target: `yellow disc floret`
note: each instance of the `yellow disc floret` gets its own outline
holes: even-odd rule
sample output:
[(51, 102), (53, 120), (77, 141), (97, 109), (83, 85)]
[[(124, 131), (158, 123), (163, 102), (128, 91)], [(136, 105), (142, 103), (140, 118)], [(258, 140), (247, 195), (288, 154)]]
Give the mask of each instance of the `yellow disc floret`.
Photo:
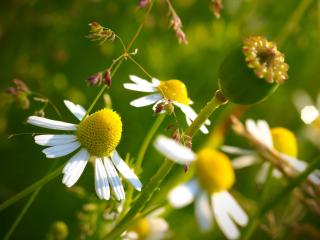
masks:
[(129, 228), (129, 231), (132, 231), (137, 233), (139, 237), (137, 238), (140, 239), (145, 239), (148, 235), (150, 230), (150, 226), (149, 222), (147, 218), (141, 218), (141, 219), (134, 223), (132, 227)]
[(224, 154), (210, 148), (204, 148), (198, 152), (197, 157), (196, 164), (195, 164), (198, 177), (201, 186), (210, 193), (218, 192), (230, 189), (233, 184), (235, 180), (234, 172), (231, 163), (230, 159)]
[(274, 148), (280, 152), (288, 155), (293, 157), (297, 157), (298, 151), (297, 143), (295, 135), (289, 130), (285, 128), (279, 127), (275, 127), (277, 128), (272, 128), (271, 131), (273, 142)]
[(190, 103), (190, 99), (188, 97), (187, 89), (184, 83), (178, 80), (169, 80), (165, 81), (160, 81), (160, 83), (158, 87), (159, 91), (163, 96), (165, 99), (175, 101), (179, 103), (187, 105)]
[(109, 109), (104, 109), (94, 113), (82, 121), (79, 125), (77, 129), (77, 136), (79, 141), (84, 148), (86, 148), (91, 155), (102, 157), (107, 156), (115, 149), (119, 142), (121, 138), (122, 128), (122, 124), (120, 116), (115, 112)]

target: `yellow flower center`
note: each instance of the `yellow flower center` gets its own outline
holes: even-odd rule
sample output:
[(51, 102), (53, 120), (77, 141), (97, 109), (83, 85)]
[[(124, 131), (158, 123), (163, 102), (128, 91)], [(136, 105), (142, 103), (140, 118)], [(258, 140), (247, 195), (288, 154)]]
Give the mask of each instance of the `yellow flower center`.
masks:
[(143, 239), (147, 237), (149, 233), (150, 229), (149, 221), (145, 218), (141, 218), (143, 219), (138, 220), (133, 226), (129, 228), (129, 231), (132, 231), (137, 233), (139, 237), (137, 238), (139, 239)]
[(82, 121), (78, 126), (76, 133), (79, 141), (84, 148), (86, 148), (91, 155), (100, 157), (107, 156), (115, 149), (119, 142), (121, 138), (122, 128), (122, 124), (120, 116), (115, 112), (109, 109), (104, 109), (94, 113)]
[(297, 142), (294, 134), (289, 130), (285, 128), (279, 127), (275, 127), (277, 128), (272, 128), (271, 131), (273, 142), (274, 148), (280, 152), (293, 157), (297, 157), (298, 151)]
[(195, 164), (198, 177), (200, 184), (204, 189), (210, 193), (218, 192), (230, 189), (234, 182), (235, 178), (234, 172), (229, 158), (224, 154), (210, 148), (205, 148), (200, 150), (197, 155), (197, 159)]
[(160, 81), (158, 88), (161, 94), (164, 98), (168, 100), (172, 100), (182, 104), (188, 105), (190, 103), (190, 99), (188, 97), (187, 89), (184, 83), (178, 80), (168, 80), (166, 81)]

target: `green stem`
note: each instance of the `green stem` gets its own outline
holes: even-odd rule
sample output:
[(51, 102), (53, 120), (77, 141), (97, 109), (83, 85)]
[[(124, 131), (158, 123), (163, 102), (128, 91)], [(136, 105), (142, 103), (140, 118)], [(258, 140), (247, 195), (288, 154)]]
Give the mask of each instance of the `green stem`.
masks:
[(242, 239), (245, 240), (249, 240), (255, 231), (255, 230), (259, 223), (261, 218), (272, 209), (287, 196), (289, 195), (292, 190), (293, 190), (305, 180), (309, 175), (311, 173), (317, 168), (320, 166), (320, 157), (317, 157), (315, 160), (310, 163), (307, 169), (295, 178), (290, 181), (279, 193), (275, 195), (272, 199), (261, 206), (253, 217), (250, 223), (247, 228), (247, 230), (244, 235)]
[(294, 11), (288, 21), (285, 25), (286, 27), (282, 30), (277, 38), (277, 42), (279, 45), (279, 46), (283, 44), (283, 43), (294, 30), (295, 30), (303, 15), (306, 10), (313, 1), (311, 0), (303, 0), (302, 2), (301, 0), (298, 6)]
[[(169, 160), (165, 160), (157, 172), (150, 180), (148, 184), (144, 187), (142, 192), (137, 200), (132, 207), (123, 218), (115, 227), (104, 239), (117, 239), (129, 226), (131, 222), (150, 200), (155, 192), (159, 187), (164, 178), (167, 176), (174, 165), (174, 162)], [(221, 91), (218, 90), (212, 99), (208, 103), (200, 112), (194, 122), (187, 128), (185, 132), (188, 133), (188, 136), (193, 136), (197, 132), (207, 119), (214, 111), (216, 109), (227, 102), (225, 98), (221, 95)]]
[(158, 114), (158, 116), (151, 128), (149, 130), (143, 141), (143, 142), (139, 150), (135, 164), (136, 171), (138, 175), (140, 174), (142, 170), (141, 168), (142, 162), (144, 158), (146, 151), (153, 137), (164, 120), (166, 116), (166, 114)]
[(44, 185), (61, 174), (61, 172), (64, 166), (64, 164), (63, 164), (55, 170), (36, 182), (27, 188), (17, 194), (11, 198), (0, 204), (0, 212), (18, 201), (34, 191), (39, 187), (40, 187)]

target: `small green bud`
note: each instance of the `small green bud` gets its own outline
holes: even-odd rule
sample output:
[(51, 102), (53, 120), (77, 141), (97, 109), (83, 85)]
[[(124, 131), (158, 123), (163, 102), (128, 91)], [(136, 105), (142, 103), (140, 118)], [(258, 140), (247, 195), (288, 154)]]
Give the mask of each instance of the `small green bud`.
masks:
[(278, 51), (275, 43), (267, 41), (264, 37), (256, 36), (254, 37), (250, 37), (245, 40), (243, 46), (235, 49), (228, 55), (221, 65), (219, 71), (219, 86), (225, 96), (235, 103), (244, 105), (257, 103), (262, 101), (274, 92), (280, 84), (282, 84), (288, 77), (287, 73), (288, 69), (288, 65), (284, 61), (284, 54)]
[(48, 239), (57, 240), (63, 240), (67, 238), (69, 233), (68, 231), (68, 227), (64, 222), (60, 221), (55, 221), (51, 226), (50, 231), (48, 237)]

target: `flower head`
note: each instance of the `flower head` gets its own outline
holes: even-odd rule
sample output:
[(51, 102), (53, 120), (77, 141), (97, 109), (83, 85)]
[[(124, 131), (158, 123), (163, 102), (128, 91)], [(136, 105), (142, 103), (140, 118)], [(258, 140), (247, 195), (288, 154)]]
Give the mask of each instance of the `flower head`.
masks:
[[(193, 122), (197, 115), (191, 106), (192, 102), (188, 95), (187, 89), (185, 85), (182, 81), (174, 79), (165, 81), (161, 81), (157, 79), (153, 78), (151, 82), (145, 80), (133, 75), (129, 76), (133, 83), (125, 83), (124, 88), (135, 91), (144, 92), (149, 92), (154, 93), (134, 100), (130, 102), (130, 105), (137, 107), (142, 107), (154, 104), (153, 105), (153, 110), (157, 113), (161, 113), (165, 111), (170, 113), (174, 110), (173, 105), (181, 109), (181, 111), (185, 114), (187, 123), (189, 125)], [(204, 125), (210, 125), (210, 121), (208, 120), (202, 125), (200, 129), (204, 134), (208, 133), (208, 129)]]
[(80, 148), (80, 150), (68, 161), (63, 170), (63, 183), (68, 187), (73, 186), (80, 177), (89, 159), (94, 160), (95, 172), (95, 189), (99, 198), (108, 200), (110, 197), (110, 185), (114, 192), (117, 200), (123, 200), (125, 196), (124, 190), (116, 169), (140, 192), (142, 184), (134, 173), (122, 159), (116, 150), (116, 148), (121, 139), (122, 127), (122, 122), (120, 116), (115, 112), (109, 109), (103, 109), (84, 118), (86, 112), (82, 106), (76, 105), (69, 101), (63, 101), (67, 107), (80, 122), (79, 124), (75, 124), (58, 121), (35, 116), (28, 117), (28, 123), (39, 127), (57, 130), (73, 131), (73, 134), (48, 134), (35, 136), (35, 142), (40, 145), (47, 146), (42, 152), (49, 158), (55, 158), (65, 156), (75, 151)]
[(168, 200), (174, 208), (181, 208), (195, 201), (196, 215), (200, 228), (204, 231), (208, 231), (212, 226), (214, 216), (221, 230), (228, 239), (236, 239), (240, 237), (240, 232), (236, 224), (244, 227), (248, 222), (248, 217), (247, 215), (228, 191), (235, 181), (234, 173), (229, 158), (223, 153), (207, 148), (202, 149), (196, 154), (190, 149), (178, 143), (174, 140), (159, 135), (155, 142), (156, 149), (171, 160), (181, 164), (189, 164), (193, 161), (196, 167), (196, 178), (171, 190), (168, 196)]
[[(292, 174), (290, 168), (296, 172), (303, 172), (307, 167), (307, 163), (298, 159), (297, 160), (298, 150), (297, 143), (295, 135), (289, 130), (282, 127), (270, 128), (267, 122), (263, 120), (259, 120), (255, 121), (251, 119), (247, 119), (245, 127), (246, 126), (244, 130), (249, 138), (256, 140), (255, 150), (250, 150), (229, 146), (223, 146), (222, 150), (230, 154), (241, 155), (232, 161), (234, 168), (241, 168), (250, 166), (262, 162), (260, 155), (261, 151), (267, 150), (269, 153), (273, 153), (278, 158), (273, 160), (276, 165), (282, 168), (281, 171), (290, 171), (287, 173)], [(270, 167), (270, 162), (264, 162), (258, 174), (256, 179), (258, 183), (263, 183), (266, 179), (268, 170)], [(318, 170), (309, 175), (309, 180), (315, 184), (320, 184), (320, 176)], [(273, 171), (273, 176), (278, 178), (282, 176), (282, 174), (276, 167)]]

